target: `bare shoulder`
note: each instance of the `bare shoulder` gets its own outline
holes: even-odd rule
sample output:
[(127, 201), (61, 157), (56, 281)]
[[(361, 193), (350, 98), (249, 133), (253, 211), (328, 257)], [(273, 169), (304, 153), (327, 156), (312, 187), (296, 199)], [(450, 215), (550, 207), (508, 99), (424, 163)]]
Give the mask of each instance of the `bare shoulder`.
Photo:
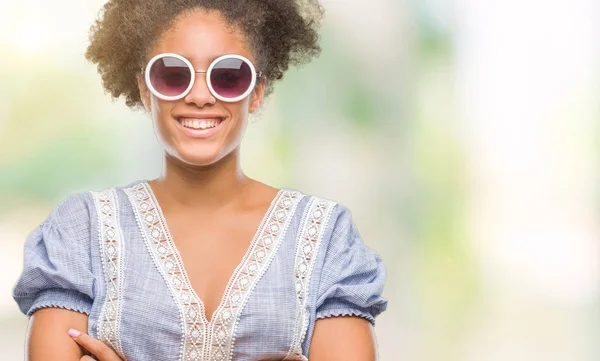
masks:
[(261, 182), (253, 180), (247, 188), (245, 192), (243, 203), (245, 208), (252, 209), (268, 207), (278, 194), (280, 189), (271, 186)]

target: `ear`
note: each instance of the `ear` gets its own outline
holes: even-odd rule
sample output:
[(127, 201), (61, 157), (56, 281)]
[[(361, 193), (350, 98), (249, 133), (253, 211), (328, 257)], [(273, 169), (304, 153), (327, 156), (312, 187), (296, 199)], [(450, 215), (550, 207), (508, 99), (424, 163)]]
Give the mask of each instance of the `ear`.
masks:
[(259, 109), (262, 103), (265, 89), (266, 81), (267, 80), (260, 80), (256, 85), (252, 93), (251, 93), (249, 110), (251, 114), (252, 113)]
[(142, 76), (141, 74), (137, 76), (137, 81), (140, 97), (141, 100), (144, 105), (144, 108), (149, 112), (151, 111), (150, 106), (150, 92), (145, 83), (143, 75)]

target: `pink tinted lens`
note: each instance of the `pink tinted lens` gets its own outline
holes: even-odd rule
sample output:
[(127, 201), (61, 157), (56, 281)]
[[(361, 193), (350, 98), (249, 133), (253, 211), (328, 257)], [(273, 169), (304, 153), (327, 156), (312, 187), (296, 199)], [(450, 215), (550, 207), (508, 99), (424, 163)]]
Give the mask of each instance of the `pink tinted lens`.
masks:
[(155, 61), (151, 67), (150, 72), (150, 81), (155, 90), (166, 96), (178, 96), (185, 92), (190, 84), (191, 78), (191, 71), (187, 64), (181, 60), (177, 58), (169, 56), (165, 56)]
[(244, 94), (250, 86), (252, 81), (252, 72), (250, 66), (244, 61), (239, 59), (230, 58), (219, 61), (212, 69), (210, 78), (213, 89), (219, 95), (226, 98), (235, 98)]

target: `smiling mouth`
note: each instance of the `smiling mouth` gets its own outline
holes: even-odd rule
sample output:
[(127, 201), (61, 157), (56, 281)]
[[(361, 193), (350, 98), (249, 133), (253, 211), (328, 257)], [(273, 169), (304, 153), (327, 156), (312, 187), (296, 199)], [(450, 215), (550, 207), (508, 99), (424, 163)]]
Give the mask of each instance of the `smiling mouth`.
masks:
[(202, 130), (214, 128), (221, 124), (225, 120), (222, 118), (205, 118), (201, 119), (189, 118), (182, 118), (184, 117), (176, 119), (182, 126), (186, 128), (198, 130)]

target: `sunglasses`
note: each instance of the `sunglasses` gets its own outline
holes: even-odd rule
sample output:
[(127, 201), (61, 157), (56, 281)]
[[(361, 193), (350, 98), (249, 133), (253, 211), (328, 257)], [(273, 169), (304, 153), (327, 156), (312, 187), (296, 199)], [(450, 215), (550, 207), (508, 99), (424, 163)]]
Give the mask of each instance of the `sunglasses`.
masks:
[(206, 71), (195, 70), (189, 60), (180, 55), (172, 53), (165, 53), (154, 56), (148, 63), (144, 71), (146, 85), (153, 94), (162, 100), (174, 101), (184, 98), (191, 90), (194, 84), (196, 73), (206, 73), (206, 80), (209, 90), (215, 98), (225, 102), (236, 102), (245, 98), (252, 92), (258, 78), (262, 77), (262, 73), (257, 73), (255, 68), (251, 61), (241, 55), (229, 54), (221, 56), (214, 60)]

